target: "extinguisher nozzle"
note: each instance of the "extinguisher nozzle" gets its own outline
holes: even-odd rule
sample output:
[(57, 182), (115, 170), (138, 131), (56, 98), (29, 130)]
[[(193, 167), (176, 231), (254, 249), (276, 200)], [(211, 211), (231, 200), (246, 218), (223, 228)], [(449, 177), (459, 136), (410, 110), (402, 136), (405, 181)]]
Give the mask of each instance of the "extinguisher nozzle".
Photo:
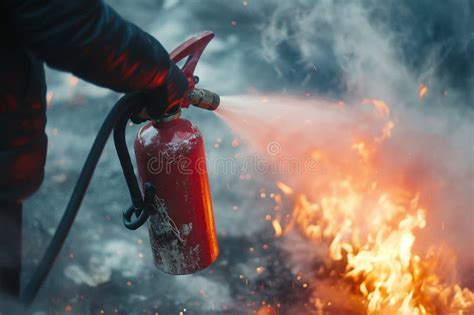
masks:
[(188, 95), (188, 102), (197, 107), (213, 111), (217, 109), (220, 103), (220, 97), (216, 93), (203, 89), (193, 89)]

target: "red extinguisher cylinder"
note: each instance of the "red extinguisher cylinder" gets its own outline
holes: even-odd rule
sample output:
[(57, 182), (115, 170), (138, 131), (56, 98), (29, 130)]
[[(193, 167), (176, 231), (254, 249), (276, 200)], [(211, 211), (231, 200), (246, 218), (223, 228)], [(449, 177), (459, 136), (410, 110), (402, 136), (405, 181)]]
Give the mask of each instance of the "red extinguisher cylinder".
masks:
[(149, 236), (155, 263), (161, 271), (171, 274), (187, 274), (197, 272), (211, 265), (216, 259), (218, 255), (218, 247), (213, 215), (211, 196), (208, 179), (203, 138), (198, 128), (188, 120), (180, 118), (179, 112), (174, 115), (164, 118), (159, 121), (151, 121), (141, 128), (135, 142), (135, 153), (142, 192), (146, 184), (151, 184), (156, 190), (156, 213), (150, 216), (148, 223)]

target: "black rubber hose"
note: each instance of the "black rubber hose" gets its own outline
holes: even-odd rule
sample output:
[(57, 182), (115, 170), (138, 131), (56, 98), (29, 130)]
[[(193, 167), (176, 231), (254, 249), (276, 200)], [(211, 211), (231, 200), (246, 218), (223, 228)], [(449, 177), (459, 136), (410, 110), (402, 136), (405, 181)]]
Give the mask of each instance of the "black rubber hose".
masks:
[(131, 112), (129, 116), (125, 115), (118, 121), (114, 129), (114, 141), (116, 150), (129, 191), (132, 201), (132, 206), (123, 213), (123, 222), (126, 228), (131, 230), (135, 230), (142, 226), (147, 221), (149, 214), (145, 207), (147, 200), (143, 200), (141, 190), (140, 190), (127, 147), (125, 135), (128, 122), (128, 117), (133, 114)]
[(32, 276), (29, 282), (21, 294), (20, 301), (27, 305), (31, 304), (49, 273), (61, 249), (75, 219), (95, 169), (104, 147), (110, 134), (118, 122), (129, 117), (131, 113), (136, 112), (141, 108), (142, 96), (141, 94), (136, 93), (123, 96), (116, 104), (109, 113), (102, 125), (98, 133), (81, 172), (74, 189), (68, 204), (57, 229), (41, 261)]
[(142, 209), (144, 205), (143, 202), (142, 196), (130, 157), (125, 138), (125, 134), (128, 121), (133, 112), (129, 112), (128, 115), (123, 115), (116, 124), (114, 131), (114, 142), (119, 160), (121, 164), (123, 172), (132, 201), (133, 207), (136, 209)]

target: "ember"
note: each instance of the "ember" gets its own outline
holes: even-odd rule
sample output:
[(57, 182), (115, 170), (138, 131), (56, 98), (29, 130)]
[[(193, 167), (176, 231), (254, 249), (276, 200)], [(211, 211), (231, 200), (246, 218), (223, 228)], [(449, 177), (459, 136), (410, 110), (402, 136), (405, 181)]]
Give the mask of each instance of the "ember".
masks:
[(426, 85), (422, 84), (420, 84), (419, 89), (419, 99), (422, 101), (426, 95), (428, 91), (428, 89)]

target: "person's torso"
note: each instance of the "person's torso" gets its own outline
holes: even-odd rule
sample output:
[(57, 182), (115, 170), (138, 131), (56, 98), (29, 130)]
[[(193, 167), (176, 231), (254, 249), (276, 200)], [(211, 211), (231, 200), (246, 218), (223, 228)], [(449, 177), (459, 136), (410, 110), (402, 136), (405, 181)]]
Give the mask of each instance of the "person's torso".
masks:
[(5, 13), (1, 13), (0, 17), (0, 124), (0, 149), (5, 147), (20, 146), (24, 144), (36, 134), (44, 129), (46, 100), (46, 89), (43, 64), (27, 51), (21, 44), (15, 31), (9, 27), (7, 17), (1, 16)]
[(47, 139), (44, 131), (46, 122), (46, 90), (43, 63), (35, 58), (21, 43), (20, 38), (8, 24), (8, 18), (2, 10), (0, 16), (0, 148), (0, 199), (24, 198), (36, 190), (42, 181), (46, 153)]

